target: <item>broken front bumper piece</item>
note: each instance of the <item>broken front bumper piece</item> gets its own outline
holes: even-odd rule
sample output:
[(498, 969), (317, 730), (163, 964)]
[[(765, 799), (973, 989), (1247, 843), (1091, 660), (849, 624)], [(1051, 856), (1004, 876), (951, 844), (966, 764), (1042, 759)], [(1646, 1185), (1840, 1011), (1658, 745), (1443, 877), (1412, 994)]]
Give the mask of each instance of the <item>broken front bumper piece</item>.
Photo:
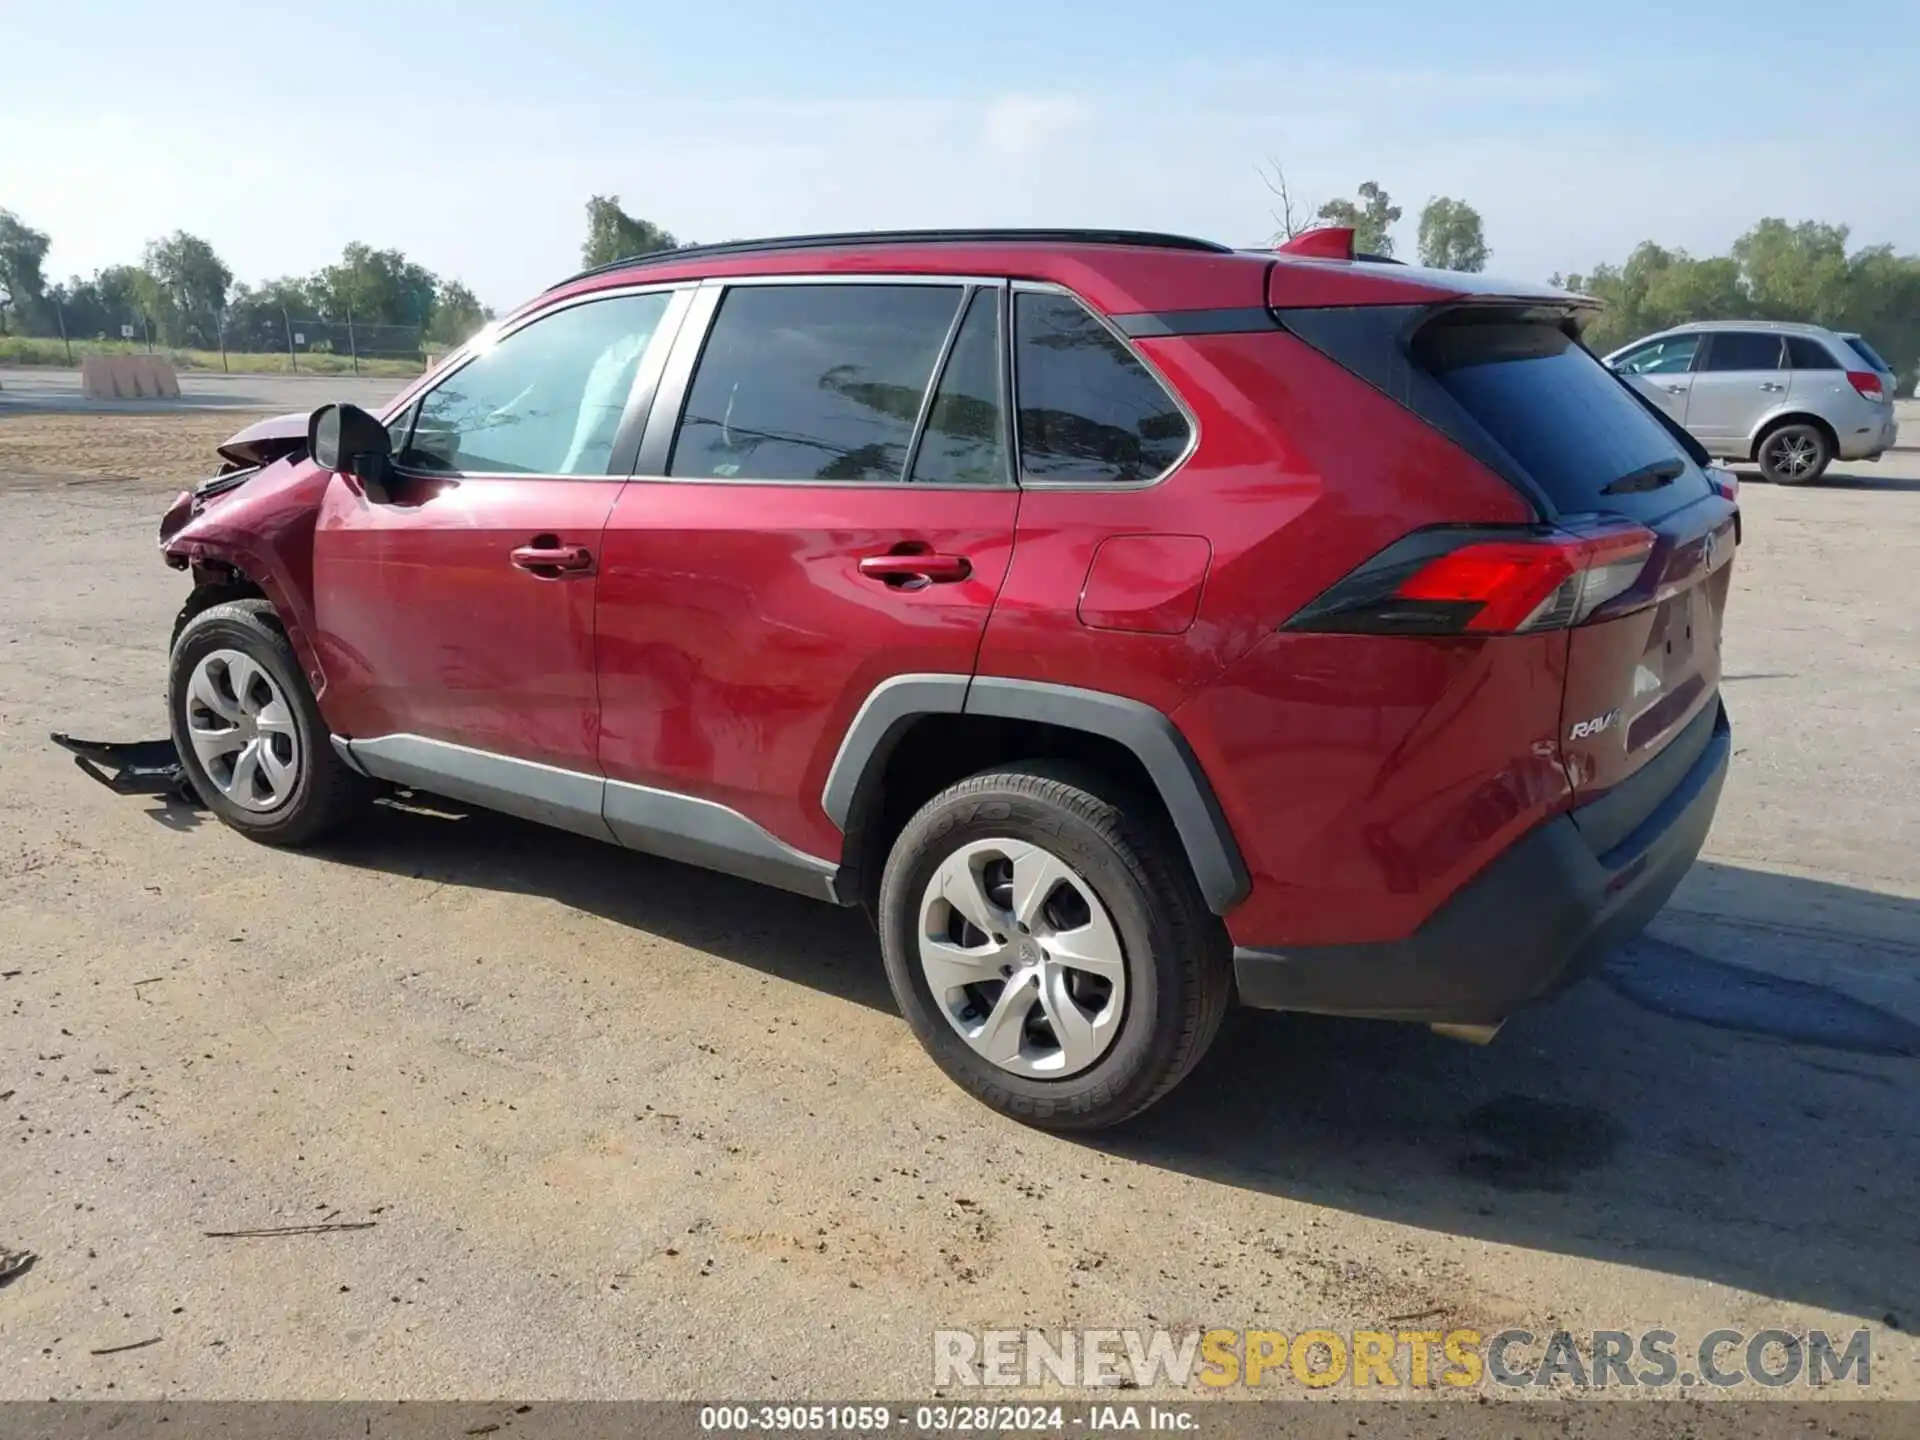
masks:
[(75, 755), (75, 764), (85, 773), (119, 794), (144, 794), (167, 795), (179, 800), (197, 802), (196, 796), (180, 762), (176, 748), (170, 739), (129, 742), (84, 741), (61, 732), (52, 732), (51, 741)]

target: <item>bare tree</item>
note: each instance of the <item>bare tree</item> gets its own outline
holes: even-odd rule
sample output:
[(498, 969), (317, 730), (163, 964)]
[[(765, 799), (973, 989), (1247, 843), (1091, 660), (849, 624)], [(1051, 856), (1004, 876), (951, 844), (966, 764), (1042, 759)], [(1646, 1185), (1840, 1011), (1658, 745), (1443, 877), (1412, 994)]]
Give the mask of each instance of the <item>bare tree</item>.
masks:
[(1279, 208), (1269, 211), (1278, 228), (1272, 238), (1276, 241), (1289, 240), (1306, 231), (1321, 227), (1324, 222), (1311, 213), (1313, 208), (1309, 202), (1297, 205), (1291, 194), (1283, 166), (1277, 160), (1269, 159), (1264, 167), (1256, 164), (1255, 168), (1269, 192), (1279, 201)]

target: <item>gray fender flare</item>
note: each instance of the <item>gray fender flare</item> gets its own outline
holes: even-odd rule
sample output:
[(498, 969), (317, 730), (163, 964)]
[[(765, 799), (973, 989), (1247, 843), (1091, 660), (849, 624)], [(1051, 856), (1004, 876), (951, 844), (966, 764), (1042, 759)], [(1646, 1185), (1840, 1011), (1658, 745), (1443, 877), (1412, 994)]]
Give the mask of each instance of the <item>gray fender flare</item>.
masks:
[(1143, 702), (1103, 692), (1027, 680), (935, 674), (893, 676), (872, 691), (848, 727), (821, 794), (825, 814), (845, 833), (861, 780), (875, 764), (884, 765), (898, 741), (919, 718), (928, 714), (973, 714), (1042, 723), (1105, 737), (1131, 750), (1153, 782), (1177, 832), (1205, 901), (1214, 913), (1223, 915), (1244, 899), (1251, 885), (1242, 857), (1207, 776), (1181, 732), (1165, 714)]

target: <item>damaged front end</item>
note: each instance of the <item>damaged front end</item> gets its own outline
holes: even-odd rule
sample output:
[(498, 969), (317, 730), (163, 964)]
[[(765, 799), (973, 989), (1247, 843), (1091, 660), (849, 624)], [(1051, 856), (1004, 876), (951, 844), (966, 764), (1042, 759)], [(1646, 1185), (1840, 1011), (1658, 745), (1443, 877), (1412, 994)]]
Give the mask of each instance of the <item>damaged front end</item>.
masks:
[(207, 503), (244, 485), (258, 473), (279, 460), (303, 455), (307, 445), (309, 415), (298, 412), (263, 419), (247, 426), (216, 448), (223, 462), (217, 473), (178, 495), (163, 516), (158, 530), (162, 548), (206, 508)]
[[(308, 437), (308, 414), (296, 413), (265, 418), (245, 427), (216, 448), (222, 462), (217, 472), (189, 490), (182, 491), (164, 513), (159, 526), (159, 543), (170, 567), (194, 570), (197, 591), (230, 589), (242, 582), (243, 572), (225, 559), (197, 546), (177, 547), (174, 540), (215, 502), (235, 491), (281, 460), (304, 458)], [(81, 771), (120, 795), (163, 795), (173, 800), (196, 804), (198, 800), (171, 738), (124, 742), (81, 739), (65, 732), (53, 732), (51, 742), (71, 753)]]

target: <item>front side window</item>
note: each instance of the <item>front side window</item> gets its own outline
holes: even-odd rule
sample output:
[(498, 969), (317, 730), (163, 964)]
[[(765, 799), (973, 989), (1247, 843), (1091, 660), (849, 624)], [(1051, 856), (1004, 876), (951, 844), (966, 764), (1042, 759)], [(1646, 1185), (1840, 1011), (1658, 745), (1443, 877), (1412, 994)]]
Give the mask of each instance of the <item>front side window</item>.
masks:
[(1660, 340), (1632, 352), (1618, 361), (1615, 368), (1623, 373), (1635, 375), (1658, 375), (1686, 373), (1690, 368), (1699, 345), (1699, 335), (1684, 335)]
[(435, 473), (579, 476), (605, 475), (640, 360), (653, 340), (670, 298), (666, 292), (618, 296), (571, 306), (543, 317), (493, 342), (421, 399), (411, 435), (398, 460), (404, 468)]
[(1186, 416), (1160, 383), (1113, 333), (1070, 296), (1024, 291), (1015, 296), (1015, 373), (1021, 468), (1026, 475), (1040, 480), (1097, 484), (1141, 484), (1163, 475), (1187, 450), (1192, 432)]
[(966, 291), (962, 286), (850, 283), (734, 286), (726, 292), (707, 337), (676, 434), (667, 473), (676, 478), (842, 482), (900, 482), (927, 389)]
[(1716, 332), (1711, 336), (1702, 370), (1709, 372), (1772, 371), (1781, 367), (1783, 347), (1780, 335), (1753, 332)]

